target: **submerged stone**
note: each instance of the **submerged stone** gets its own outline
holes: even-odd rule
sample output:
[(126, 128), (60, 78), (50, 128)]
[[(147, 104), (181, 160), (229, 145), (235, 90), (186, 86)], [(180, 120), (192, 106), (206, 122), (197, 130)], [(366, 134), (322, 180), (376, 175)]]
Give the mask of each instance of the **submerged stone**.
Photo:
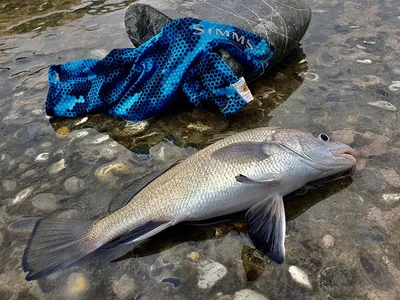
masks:
[(239, 291), (234, 294), (233, 300), (269, 300), (266, 297), (250, 289), (244, 289)]
[(134, 279), (130, 277), (126, 274), (123, 274), (120, 279), (112, 282), (112, 289), (114, 293), (118, 298), (119, 299), (130, 299), (134, 297), (135, 291), (135, 283)]
[(200, 263), (199, 271), (198, 286), (201, 289), (207, 289), (212, 287), (227, 274), (227, 270), (226, 267), (219, 263), (211, 260), (207, 260)]
[[(221, 23), (229, 24), (236, 27), (256, 34), (264, 38), (272, 44), (275, 52), (270, 65), (277, 63), (299, 44), (307, 29), (311, 19), (311, 10), (305, 0), (292, 1), (288, 0), (281, 1), (263, 0), (265, 1), (230, 0), (221, 2), (217, 0), (208, 1), (194, 0), (189, 4), (183, 1), (172, 0), (162, 1), (140, 0), (130, 5), (125, 15), (125, 24), (128, 35), (132, 42), (136, 47), (142, 44), (160, 32), (163, 26), (173, 19), (189, 17)], [(238, 62), (231, 57), (226, 51), (222, 51), (221, 55), (227, 62), (234, 72), (238, 74), (243, 74), (243, 70)]]
[(312, 286), (309, 280), (307, 275), (304, 271), (299, 268), (295, 266), (290, 266), (289, 271), (290, 274), (294, 281), (307, 288), (311, 290)]
[(44, 211), (52, 211), (57, 209), (58, 207), (57, 203), (57, 199), (53, 194), (49, 193), (43, 193), (35, 196), (32, 200), (32, 205), (37, 208)]
[(73, 176), (69, 178), (64, 182), (64, 187), (68, 193), (73, 194), (79, 192), (84, 186), (84, 181), (77, 177)]

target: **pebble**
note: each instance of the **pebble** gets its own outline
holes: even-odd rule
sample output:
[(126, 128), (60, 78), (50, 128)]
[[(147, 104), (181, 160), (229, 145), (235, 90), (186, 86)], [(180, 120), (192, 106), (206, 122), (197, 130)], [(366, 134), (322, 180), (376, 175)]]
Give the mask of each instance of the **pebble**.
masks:
[(118, 152), (116, 149), (104, 148), (100, 150), (100, 157), (105, 158), (109, 160), (111, 160), (115, 158)]
[(36, 155), (37, 153), (34, 148), (28, 148), (24, 153), (25, 155), (31, 157)]
[(382, 201), (390, 205), (391, 205), (399, 201), (400, 201), (400, 193), (391, 193), (389, 194), (383, 194), (382, 197)]
[(309, 289), (313, 288), (312, 287), (311, 283), (309, 281), (307, 274), (299, 268), (295, 266), (290, 266), (289, 271), (290, 274), (294, 281), (295, 281), (301, 285)]
[(370, 105), (376, 107), (381, 108), (388, 111), (396, 112), (397, 110), (397, 108), (392, 104), (386, 101), (379, 100), (381, 101), (369, 102), (367, 103)]
[(26, 172), (21, 175), (21, 179), (29, 178), (34, 176), (36, 173), (36, 171), (34, 170), (30, 170)]
[(26, 198), (30, 196), (33, 190), (33, 187), (28, 187), (18, 193), (14, 199), (12, 200), (12, 204), (16, 204), (21, 202), (25, 200)]
[(4, 179), (2, 182), (3, 187), (5, 191), (9, 192), (15, 190), (15, 189), (17, 185), (16, 181), (15, 181), (11, 179)]
[(250, 289), (244, 289), (239, 291), (234, 294), (233, 300), (269, 300), (266, 297)]
[(84, 181), (81, 179), (77, 177), (74, 176), (69, 178), (64, 182), (64, 187), (68, 193), (72, 194), (77, 193), (83, 189), (84, 185)]
[(40, 147), (43, 148), (49, 148), (53, 145), (52, 144), (51, 142), (45, 142), (41, 144)]
[(126, 124), (124, 129), (132, 134), (137, 134), (142, 132), (146, 130), (149, 126), (149, 122), (147, 121), (133, 122), (129, 122), (129, 120)]
[(389, 85), (388, 89), (389, 87), (389, 90), (394, 91), (399, 91), (400, 89), (400, 81), (391, 81), (393, 82)]
[(199, 122), (195, 123), (189, 123), (191, 124), (187, 125), (187, 129), (196, 130), (194, 131), (202, 132), (206, 132), (212, 130), (212, 127), (205, 125)]
[(109, 139), (110, 138), (109, 135), (102, 135), (101, 137), (97, 138), (93, 141), (93, 144), (98, 144), (103, 142)]
[(33, 218), (25, 218), (12, 222), (8, 227), (8, 231), (12, 233), (31, 233), (33, 230), (35, 225), (40, 218), (36, 217), (31, 217)]
[(37, 208), (44, 211), (52, 211), (57, 209), (58, 207), (57, 203), (57, 199), (53, 194), (49, 193), (43, 193), (36, 195), (32, 200), (32, 205)]
[(198, 287), (202, 289), (207, 289), (212, 287), (227, 274), (227, 270), (226, 267), (219, 263), (211, 260), (207, 260), (202, 262), (199, 264), (199, 270)]
[(89, 284), (89, 283), (86, 277), (81, 273), (77, 272), (72, 272), (69, 276), (67, 280), (67, 294), (74, 297), (78, 296), (82, 294), (88, 290)]
[(365, 44), (375, 45), (377, 43), (373, 41), (363, 41), (364, 45)]
[(346, 120), (348, 123), (357, 123), (358, 121), (357, 117), (353, 116), (354, 115), (349, 115)]
[(334, 247), (334, 237), (328, 234), (329, 235), (326, 235), (321, 239), (320, 244), (319, 244), (321, 248), (328, 249), (330, 249)]
[(390, 169), (382, 169), (381, 172), (385, 180), (392, 186), (396, 188), (400, 188), (400, 176), (393, 167)]
[(194, 262), (198, 263), (197, 262), (200, 260), (200, 254), (197, 252), (192, 252), (188, 254), (187, 257), (188, 258)]
[(304, 79), (311, 81), (317, 81), (319, 80), (319, 76), (315, 73), (311, 72), (305, 72), (302, 74), (304, 77)]
[(129, 172), (130, 166), (121, 162), (113, 162), (108, 164), (107, 164), (100, 167), (96, 169), (95, 174), (101, 181), (106, 181), (115, 173), (120, 173), (125, 174)]
[(367, 47), (357, 44), (356, 46), (358, 49), (365, 50), (367, 49)]
[(88, 121), (88, 117), (85, 117), (83, 118), (79, 121), (75, 123), (75, 127), (76, 126), (83, 124)]
[(365, 64), (372, 64), (372, 60), (370, 59), (360, 59), (362, 60), (357, 60), (358, 63)]
[(42, 153), (37, 156), (36, 157), (34, 161), (37, 162), (46, 162), (49, 158), (49, 153), (45, 152), (46, 153)]
[(125, 299), (129, 298), (130, 299), (134, 298), (135, 290), (135, 283), (134, 279), (130, 277), (126, 274), (125, 274), (118, 280), (114, 280), (112, 283), (112, 289), (115, 294), (118, 298), (119, 299)]
[(357, 172), (359, 170), (363, 170), (365, 167), (367, 163), (368, 162), (364, 159), (357, 159), (356, 168)]
[(65, 163), (65, 159), (61, 159), (61, 160), (57, 162), (50, 166), (49, 172), (50, 174), (54, 174), (58, 173), (66, 168)]

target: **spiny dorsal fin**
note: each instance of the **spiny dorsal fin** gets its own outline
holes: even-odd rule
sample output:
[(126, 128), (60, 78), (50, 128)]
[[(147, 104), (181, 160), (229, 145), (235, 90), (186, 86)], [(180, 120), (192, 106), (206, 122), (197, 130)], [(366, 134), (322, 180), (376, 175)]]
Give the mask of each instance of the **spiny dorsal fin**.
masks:
[(155, 171), (140, 178), (136, 180), (125, 189), (115, 198), (110, 202), (108, 210), (110, 214), (120, 209), (129, 203), (129, 201), (145, 187), (154, 180), (161, 175), (176, 165), (183, 160), (178, 160), (170, 166)]
[(217, 134), (207, 142), (208, 145), (212, 144), (218, 141), (231, 136), (238, 133), (238, 132), (233, 131), (229, 131), (224, 133), (218, 134)]

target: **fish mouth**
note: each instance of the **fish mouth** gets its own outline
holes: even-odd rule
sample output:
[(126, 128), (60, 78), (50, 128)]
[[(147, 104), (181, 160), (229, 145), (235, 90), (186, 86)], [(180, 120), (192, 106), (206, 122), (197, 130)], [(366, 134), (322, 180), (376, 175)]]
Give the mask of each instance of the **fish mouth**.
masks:
[(343, 148), (341, 149), (337, 149), (331, 150), (331, 152), (333, 156), (343, 158), (354, 164), (356, 163), (356, 157), (355, 159), (356, 153), (353, 149), (349, 148)]

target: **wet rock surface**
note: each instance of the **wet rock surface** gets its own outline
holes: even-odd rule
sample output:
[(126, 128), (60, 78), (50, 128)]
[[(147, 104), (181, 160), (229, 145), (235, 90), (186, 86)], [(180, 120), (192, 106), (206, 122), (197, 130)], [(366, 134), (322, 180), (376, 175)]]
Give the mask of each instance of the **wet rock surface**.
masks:
[[(47, 90), (47, 66), (84, 58), (100, 58), (114, 48), (132, 46), (125, 32), (124, 17), (128, 1), (69, 1), (52, 1), (53, 5), (29, 1), (20, 6), (17, 1), (0, 2), (0, 15), (9, 25), (0, 24), (0, 89), (2, 93), (0, 100), (0, 295), (1, 299), (292, 299), (397, 299), (400, 292), (400, 234), (398, 229), (400, 221), (400, 140), (399, 129), (400, 69), (398, 35), (398, 5), (396, 1), (329, 1), (325, 0), (311, 1), (313, 12), (311, 24), (302, 42), (302, 49), (297, 49), (249, 87), (261, 105), (249, 106), (236, 116), (226, 119), (211, 110), (178, 107), (158, 118), (138, 123), (132, 123), (99, 114), (85, 116), (75, 119), (48, 119), (43, 108)], [(216, 134), (263, 126), (277, 126), (327, 133), (333, 139), (350, 144), (358, 153), (358, 165), (352, 180), (344, 179), (312, 190), (285, 203), (287, 216), (286, 261), (280, 265), (273, 263), (256, 251), (248, 238), (241, 215), (227, 223), (200, 227), (178, 226), (165, 231), (134, 249), (129, 245), (94, 254), (60, 272), (34, 282), (25, 281), (21, 260), (26, 243), (37, 221), (43, 217), (96, 219), (106, 215), (109, 202), (133, 180), (161, 168), (202, 148)]]

